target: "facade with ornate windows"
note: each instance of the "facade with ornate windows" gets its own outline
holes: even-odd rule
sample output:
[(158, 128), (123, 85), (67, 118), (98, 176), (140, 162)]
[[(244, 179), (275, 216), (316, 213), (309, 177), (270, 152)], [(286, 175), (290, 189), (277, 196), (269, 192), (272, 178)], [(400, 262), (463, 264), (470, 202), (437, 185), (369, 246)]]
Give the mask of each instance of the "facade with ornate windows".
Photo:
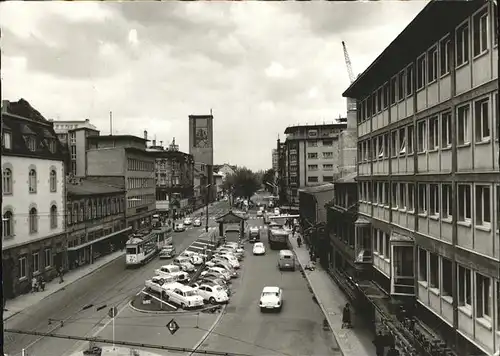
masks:
[(64, 230), (65, 218), (64, 151), (55, 134), (52, 123), (47, 120), (23, 98), (16, 102), (2, 101), (2, 193), (3, 197), (2, 210), (2, 262), (4, 267), (3, 284), (6, 297), (10, 298), (29, 291), (32, 277), (43, 276), (47, 281), (56, 276), (56, 267), (64, 267)]
[(72, 269), (84, 265), (93, 263), (97, 259), (118, 249), (123, 248), (130, 232), (131, 228), (126, 226), (125, 211), (125, 190), (105, 183), (75, 178), (77, 179), (68, 179), (67, 188), (67, 217), (66, 222), (67, 234), (68, 268)]
[(460, 354), (467, 355), (492, 354), (500, 349), (500, 245), (498, 216), (500, 195), (498, 155), (498, 28), (496, 3), (484, 1), (454, 2), (431, 1), (409, 25), (344, 93), (345, 97), (358, 99), (358, 174), (359, 214), (367, 220), (364, 229), (372, 235), (374, 279), (396, 300), (416, 301), (416, 315)]

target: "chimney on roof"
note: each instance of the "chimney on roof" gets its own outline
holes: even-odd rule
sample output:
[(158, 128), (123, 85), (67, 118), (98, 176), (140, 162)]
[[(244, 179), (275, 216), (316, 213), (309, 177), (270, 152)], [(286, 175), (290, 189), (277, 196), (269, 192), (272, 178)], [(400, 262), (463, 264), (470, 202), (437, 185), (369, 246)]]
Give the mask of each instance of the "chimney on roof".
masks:
[(161, 139), (160, 144), (160, 146), (163, 147), (163, 141)]
[(144, 130), (144, 140), (147, 140), (148, 138), (148, 134), (147, 130)]
[(2, 113), (6, 113), (8, 112), (9, 104), (10, 104), (9, 100), (2, 100)]
[(156, 139), (152, 139), (154, 140), (152, 141), (153, 143), (154, 148), (156, 145)]

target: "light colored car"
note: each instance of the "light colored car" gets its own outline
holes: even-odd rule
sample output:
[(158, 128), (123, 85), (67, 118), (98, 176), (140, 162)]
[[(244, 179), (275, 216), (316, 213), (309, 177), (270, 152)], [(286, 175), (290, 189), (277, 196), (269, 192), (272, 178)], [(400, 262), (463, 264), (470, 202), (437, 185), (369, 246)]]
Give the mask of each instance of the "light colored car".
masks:
[(161, 294), (164, 289), (163, 286), (166, 284), (174, 283), (177, 279), (173, 276), (167, 276), (169, 277), (163, 276), (154, 276), (150, 279), (145, 281), (145, 286), (148, 291), (154, 291), (160, 294)]
[(174, 264), (179, 266), (182, 270), (183, 271), (188, 272), (192, 272), (196, 269), (194, 265), (190, 262), (190, 258), (189, 257), (177, 256), (173, 261)]
[(258, 218), (259, 217), (262, 217), (263, 215), (263, 211), (262, 210), (258, 210), (256, 214)]
[(228, 248), (234, 250), (236, 254), (240, 254), (239, 253), (243, 254), (245, 251), (238, 243), (234, 242), (227, 242), (221, 247), (226, 248)]
[(233, 268), (238, 269), (240, 268), (240, 265), (238, 260), (234, 255), (226, 254), (216, 254), (216, 257), (224, 260), (228, 262)]
[(259, 305), (261, 311), (270, 310), (276, 310), (281, 311), (283, 302), (283, 293), (280, 287), (273, 286), (264, 287), (260, 298)]
[(265, 248), (264, 244), (261, 242), (256, 242), (253, 247), (253, 254), (256, 255), (264, 255), (266, 251)]
[(173, 283), (164, 285), (165, 290), (162, 292), (162, 296), (166, 301), (175, 303), (180, 306), (184, 309), (198, 307), (203, 306), (203, 298), (198, 294), (197, 290), (191, 287), (178, 283)]
[(191, 251), (185, 251), (179, 255), (181, 256), (179, 257), (186, 257), (190, 260), (188, 261), (195, 266), (198, 266), (202, 264), (203, 263), (203, 259), (200, 255), (195, 252)]
[(201, 220), (199, 219), (195, 219), (193, 223), (193, 226), (196, 227), (200, 227), (201, 225)]
[(226, 281), (228, 281), (232, 278), (231, 277), (227, 271), (220, 268), (214, 267), (209, 267), (201, 273), (201, 277), (204, 277), (212, 274), (218, 276), (218, 278), (220, 278)]
[(179, 223), (175, 225), (174, 230), (176, 232), (182, 232), (186, 230), (185, 226), (183, 225), (185, 224)]
[(204, 300), (209, 302), (212, 304), (221, 303), (225, 303), (229, 301), (229, 297), (224, 288), (216, 284), (201, 283), (196, 289), (198, 293)]
[(191, 225), (192, 223), (192, 219), (188, 217), (184, 219), (184, 225)]
[(179, 273), (181, 272), (181, 268), (177, 265), (173, 264), (167, 264), (169, 265), (164, 265), (159, 268), (155, 270), (155, 274), (158, 276), (170, 275), (174, 274)]
[(168, 259), (174, 257), (176, 254), (176, 250), (174, 246), (173, 245), (169, 245), (169, 246), (164, 247), (160, 250), (159, 254), (159, 258), (162, 259)]

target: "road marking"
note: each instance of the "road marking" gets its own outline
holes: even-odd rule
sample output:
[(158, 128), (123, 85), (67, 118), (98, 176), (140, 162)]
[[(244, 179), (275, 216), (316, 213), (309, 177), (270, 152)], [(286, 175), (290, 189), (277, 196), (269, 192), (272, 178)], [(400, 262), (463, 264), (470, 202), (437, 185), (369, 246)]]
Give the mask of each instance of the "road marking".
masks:
[(220, 312), (216, 319), (210, 327), (205, 333), (195, 346), (193, 347), (193, 351), (188, 355), (191, 356), (197, 353), (197, 349), (204, 343), (222, 319), (223, 316), (227, 306), (227, 304), (224, 304), (223, 307)]

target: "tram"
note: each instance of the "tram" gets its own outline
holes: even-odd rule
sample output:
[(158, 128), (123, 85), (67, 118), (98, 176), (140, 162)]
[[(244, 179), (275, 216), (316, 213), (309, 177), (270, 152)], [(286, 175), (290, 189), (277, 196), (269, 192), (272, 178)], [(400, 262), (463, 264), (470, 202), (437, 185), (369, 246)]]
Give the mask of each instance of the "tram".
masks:
[(131, 235), (129, 239), (126, 243), (126, 266), (137, 266), (142, 265), (148, 262), (158, 253), (158, 233), (153, 230), (149, 231), (136, 233)]
[(156, 243), (158, 251), (159, 251), (164, 247), (169, 246), (167, 245), (172, 245), (173, 241), (173, 230), (171, 226), (165, 225), (158, 225), (158, 226), (153, 229), (153, 230), (157, 235)]

